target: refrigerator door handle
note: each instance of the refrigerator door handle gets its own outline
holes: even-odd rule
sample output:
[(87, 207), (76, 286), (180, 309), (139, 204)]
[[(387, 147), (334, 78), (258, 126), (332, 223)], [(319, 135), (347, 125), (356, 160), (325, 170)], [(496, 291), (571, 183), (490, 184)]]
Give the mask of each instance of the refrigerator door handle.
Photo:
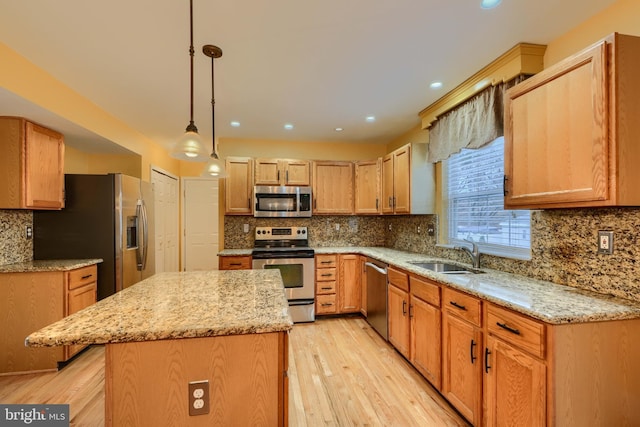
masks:
[(136, 251), (137, 263), (137, 267), (138, 271), (143, 271), (146, 267), (148, 251), (148, 219), (146, 207), (143, 200), (138, 200), (136, 207), (136, 214), (138, 218), (141, 229), (141, 233), (138, 234), (138, 247)]

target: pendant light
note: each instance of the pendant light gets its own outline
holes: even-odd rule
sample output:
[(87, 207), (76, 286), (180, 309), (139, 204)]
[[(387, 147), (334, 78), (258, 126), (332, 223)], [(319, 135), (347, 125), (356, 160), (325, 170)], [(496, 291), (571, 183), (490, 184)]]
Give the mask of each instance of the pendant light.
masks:
[(215, 83), (214, 76), (214, 59), (222, 56), (222, 51), (219, 47), (212, 45), (206, 45), (201, 49), (205, 55), (211, 58), (211, 80), (212, 94), (211, 98), (212, 114), (212, 150), (209, 161), (201, 174), (203, 176), (221, 178), (226, 176), (225, 163), (218, 156), (216, 150), (215, 121), (215, 107), (214, 84)]
[(202, 140), (194, 123), (194, 58), (193, 35), (193, 0), (190, 0), (190, 48), (189, 52), (190, 56), (190, 121), (185, 133), (177, 142), (174, 146), (170, 154), (173, 157), (182, 160), (193, 161), (197, 161), (201, 162), (206, 160), (206, 152), (203, 145)]

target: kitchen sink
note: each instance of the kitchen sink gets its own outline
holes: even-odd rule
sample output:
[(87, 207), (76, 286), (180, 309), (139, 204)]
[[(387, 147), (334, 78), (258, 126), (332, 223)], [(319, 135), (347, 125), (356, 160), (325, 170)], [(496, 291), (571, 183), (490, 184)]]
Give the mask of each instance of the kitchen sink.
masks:
[(410, 262), (408, 263), (418, 267), (422, 268), (436, 272), (446, 274), (473, 274), (482, 273), (482, 271), (478, 270), (469, 269), (455, 264), (446, 263), (442, 262), (421, 262), (418, 261), (414, 262)]

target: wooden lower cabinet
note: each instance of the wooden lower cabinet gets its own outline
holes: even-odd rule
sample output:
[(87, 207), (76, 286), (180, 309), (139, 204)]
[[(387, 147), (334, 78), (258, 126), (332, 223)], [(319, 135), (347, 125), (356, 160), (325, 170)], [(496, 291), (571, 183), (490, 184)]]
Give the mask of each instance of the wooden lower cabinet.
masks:
[(339, 255), (339, 269), (338, 292), (338, 313), (356, 313), (360, 311), (361, 305), (361, 290), (360, 259), (358, 255), (352, 254)]
[(482, 342), (483, 334), (480, 328), (456, 316), (448, 310), (444, 310), (443, 317), (443, 368), (442, 393), (449, 402), (469, 421), (475, 426), (480, 426), (482, 413), (482, 359), (483, 351)]
[(316, 271), (316, 314), (335, 314), (358, 313), (361, 309), (361, 263), (360, 256), (353, 254), (320, 254), (315, 257)]
[(488, 336), (485, 351), (485, 370), (486, 374), (484, 379), (485, 425), (490, 426), (512, 426), (516, 427), (535, 426), (543, 426), (546, 422), (546, 367), (544, 362), (492, 336)]
[(439, 309), (413, 296), (411, 294), (411, 361), (414, 366), (436, 389), (441, 390), (441, 313)]
[(223, 256), (219, 257), (219, 270), (231, 270), (252, 269), (252, 258), (249, 254), (249, 256)]
[(409, 296), (408, 292), (390, 283), (388, 287), (388, 338), (390, 343), (404, 356), (410, 360), (410, 328), (409, 305)]
[(97, 295), (97, 266), (93, 265), (69, 271), (56, 271), (5, 273), (0, 273), (0, 348), (0, 373), (22, 372), (57, 369), (59, 362), (66, 361), (86, 346), (34, 347), (26, 347), (23, 342), (28, 335), (84, 308), (95, 303)]

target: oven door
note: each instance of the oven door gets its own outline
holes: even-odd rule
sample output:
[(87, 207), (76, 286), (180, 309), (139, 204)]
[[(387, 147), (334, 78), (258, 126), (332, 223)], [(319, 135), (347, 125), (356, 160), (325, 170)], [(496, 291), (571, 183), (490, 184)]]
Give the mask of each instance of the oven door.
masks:
[(281, 258), (253, 259), (252, 264), (252, 269), (278, 269), (280, 271), (285, 289), (286, 296), (289, 301), (296, 300), (314, 300), (314, 257), (309, 258)]

